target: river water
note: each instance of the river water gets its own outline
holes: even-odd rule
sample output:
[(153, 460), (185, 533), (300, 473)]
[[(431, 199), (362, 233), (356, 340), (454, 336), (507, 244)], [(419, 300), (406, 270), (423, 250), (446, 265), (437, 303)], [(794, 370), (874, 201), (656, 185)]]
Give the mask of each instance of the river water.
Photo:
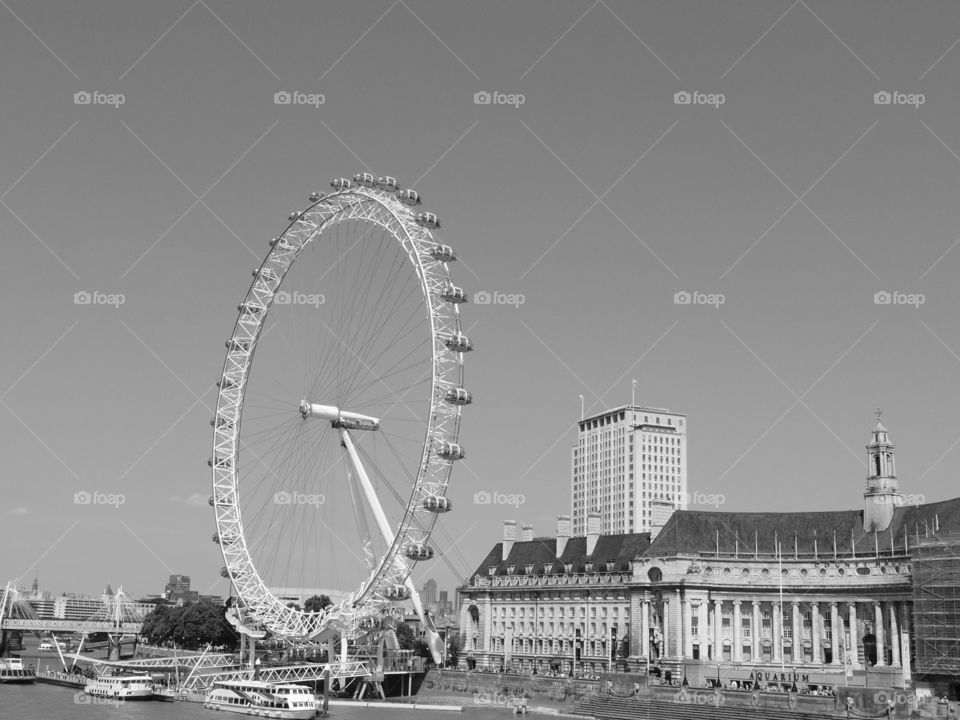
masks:
[[(180, 702), (157, 702), (145, 701), (116, 704), (110, 703), (94, 703), (86, 696), (70, 688), (37, 683), (32, 685), (0, 685), (0, 720), (79, 720), (88, 719), (105, 720), (223, 720), (246, 717), (207, 709), (200, 703)], [(334, 720), (419, 720), (424, 717), (439, 720), (459, 718), (463, 720), (505, 720), (513, 715), (506, 709), (497, 710), (467, 707), (463, 713), (412, 709), (387, 710), (380, 708), (355, 708), (336, 706), (330, 708), (329, 717)]]

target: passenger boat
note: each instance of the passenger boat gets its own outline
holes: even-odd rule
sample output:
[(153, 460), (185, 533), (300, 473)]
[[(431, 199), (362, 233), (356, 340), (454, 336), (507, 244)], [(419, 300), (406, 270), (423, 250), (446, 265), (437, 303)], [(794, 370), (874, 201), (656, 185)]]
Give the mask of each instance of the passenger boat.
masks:
[(106, 698), (128, 701), (139, 700), (152, 700), (154, 696), (153, 680), (149, 674), (133, 674), (129, 675), (110, 675), (100, 676), (89, 681), (84, 688), (84, 692), (91, 697)]
[(35, 682), (35, 676), (33, 672), (24, 669), (20, 657), (10, 657), (8, 658), (0, 658), (0, 683), (4, 683), (27, 684)]
[(302, 685), (272, 683), (255, 680), (228, 680), (214, 682), (205, 698), (204, 707), (210, 709), (263, 717), (296, 720), (316, 717), (316, 701), (310, 689)]

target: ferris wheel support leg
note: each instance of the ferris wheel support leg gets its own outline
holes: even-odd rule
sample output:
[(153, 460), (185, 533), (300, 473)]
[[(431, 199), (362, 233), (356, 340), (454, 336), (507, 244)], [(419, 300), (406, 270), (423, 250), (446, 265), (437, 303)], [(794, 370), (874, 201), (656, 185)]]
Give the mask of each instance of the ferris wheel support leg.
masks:
[[(341, 438), (372, 513), (387, 546), (392, 546), (395, 536), (368, 476), (361, 462), (349, 432), (346, 428), (341, 428)], [(427, 636), (427, 643), (430, 648), (434, 662), (438, 665), (442, 664), (443, 644), (430, 616), (424, 609), (418, 592), (412, 579), (408, 573), (404, 583), (410, 594), (413, 605)]]

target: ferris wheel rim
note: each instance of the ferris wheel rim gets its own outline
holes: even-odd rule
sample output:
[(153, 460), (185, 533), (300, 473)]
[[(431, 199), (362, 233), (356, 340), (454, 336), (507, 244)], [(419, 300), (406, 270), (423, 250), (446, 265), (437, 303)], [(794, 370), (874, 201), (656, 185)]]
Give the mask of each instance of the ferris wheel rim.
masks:
[[(406, 580), (413, 566), (401, 556), (405, 544), (416, 536), (426, 545), (434, 529), (438, 514), (429, 512), (413, 534), (410, 529), (421, 502), (428, 472), (434, 472), (431, 494), (445, 496), (453, 464), (436, 462), (435, 443), (441, 425), (444, 437), (455, 444), (459, 439), (461, 413), (459, 405), (443, 402), (440, 391), (463, 387), (463, 353), (451, 353), (443, 338), (462, 337), (458, 304), (443, 301), (437, 288), (453, 287), (446, 261), (425, 262), (427, 247), (442, 247), (426, 227), (418, 224), (411, 209), (382, 191), (364, 187), (348, 187), (315, 200), (301, 213), (292, 214), (288, 225), (259, 266), (240, 306), (223, 366), (214, 425), (212, 469), (217, 536), (228, 574), (240, 599), (253, 608), (253, 614), (276, 634), (291, 637), (307, 637), (320, 631), (325, 620), (336, 615), (354, 617), (384, 609), (389, 601), (377, 592), (381, 584)], [(262, 578), (248, 546), (243, 525), (239, 475), (242, 421), (247, 382), (266, 318), (289, 270), (309, 244), (322, 237), (326, 230), (350, 220), (364, 220), (381, 228), (405, 250), (424, 298), (420, 301), (429, 319), (431, 375), (429, 413), (425, 420), (420, 460), (395, 538), (361, 587), (327, 613), (308, 613), (285, 607)], [(278, 276), (273, 266), (283, 268)]]

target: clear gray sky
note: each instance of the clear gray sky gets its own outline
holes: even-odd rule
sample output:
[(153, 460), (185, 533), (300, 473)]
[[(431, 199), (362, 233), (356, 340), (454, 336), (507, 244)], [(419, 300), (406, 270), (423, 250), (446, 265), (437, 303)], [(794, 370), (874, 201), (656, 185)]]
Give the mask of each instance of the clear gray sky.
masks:
[[(225, 593), (208, 494), (209, 420), (224, 348), (250, 273), (307, 193), (365, 168), (413, 183), (445, 224), (439, 236), (458, 250), (457, 280), (469, 290), (523, 295), (523, 305), (467, 305), (464, 316), (477, 345), (466, 372), (477, 403), (466, 411), (462, 437), (470, 455), (450, 487), (457, 515), (446, 517), (464, 575), (472, 571), (510, 517), (552, 534), (556, 514), (569, 510), (569, 460), (582, 393), (589, 411), (628, 402), (635, 377), (638, 401), (689, 414), (689, 489), (724, 495), (729, 510), (860, 508), (867, 442), (878, 404), (896, 445), (903, 491), (936, 500), (957, 494), (960, 329), (957, 324), (960, 217), (959, 5), (952, 2), (624, 2), (453, 2), (445, 0), (354, 2), (2, 2), (0, 9), (0, 234), (2, 242), (0, 413), (3, 461), (0, 579), (32, 578), (38, 561), (43, 588), (95, 592), (108, 582), (137, 594), (160, 592), (169, 572), (189, 573), (197, 589)], [(524, 493), (527, 502), (518, 509), (472, 503), (477, 490)], [(274, 104), (280, 90), (324, 94), (321, 106)], [(122, 507), (74, 504), (80, 491), (125, 495)], [(122, 306), (73, 304), (83, 291), (124, 295)], [(452, 590), (453, 573), (436, 561), (415, 571)], [(523, 95), (523, 105), (474, 104), (482, 91)], [(674, 304), (681, 291), (723, 296), (723, 305)], [(890, 305), (873, 302), (879, 291), (902, 293)]]

